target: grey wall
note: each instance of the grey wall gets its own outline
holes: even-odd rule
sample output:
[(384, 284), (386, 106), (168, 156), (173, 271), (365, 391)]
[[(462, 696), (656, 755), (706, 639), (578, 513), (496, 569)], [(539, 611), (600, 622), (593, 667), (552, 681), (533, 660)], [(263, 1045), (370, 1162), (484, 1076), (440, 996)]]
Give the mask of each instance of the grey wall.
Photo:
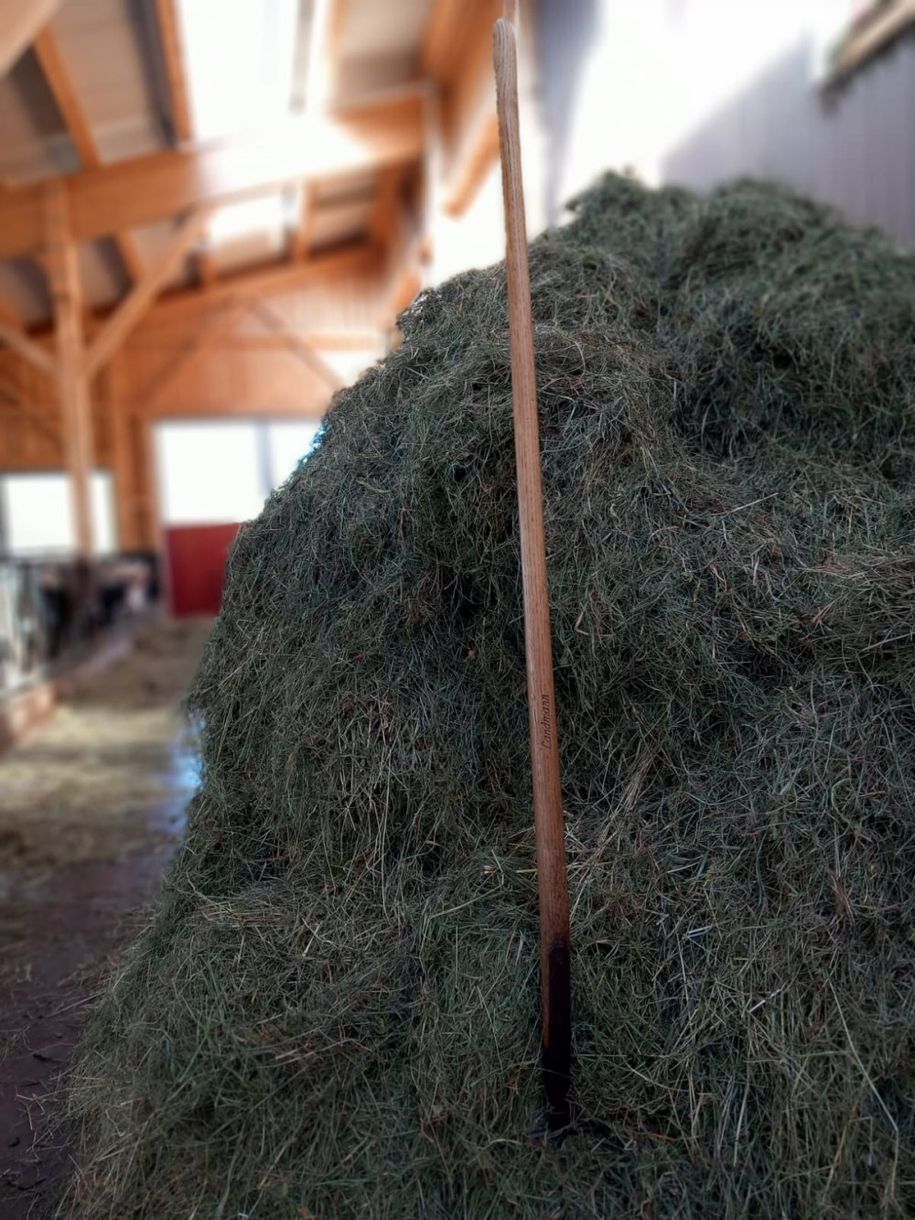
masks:
[(702, 190), (739, 174), (779, 179), (838, 208), (856, 223), (877, 224), (907, 244), (915, 245), (915, 34), (908, 35), (860, 70), (841, 91), (826, 99), (814, 78), (814, 65), (823, 36), (823, 21), (841, 24), (844, 0), (639, 0), (535, 0), (540, 110), (546, 159), (545, 191), (550, 219), (556, 219), (559, 204), (605, 168), (632, 168), (649, 183), (675, 182)]
[(827, 98), (811, 81), (811, 45), (801, 42), (694, 131), (687, 133), (661, 160), (661, 179), (704, 189), (725, 178), (743, 174), (776, 178), (835, 206), (857, 223), (879, 225), (907, 244), (915, 244), (915, 43), (908, 37), (882, 57), (869, 63), (837, 94)]

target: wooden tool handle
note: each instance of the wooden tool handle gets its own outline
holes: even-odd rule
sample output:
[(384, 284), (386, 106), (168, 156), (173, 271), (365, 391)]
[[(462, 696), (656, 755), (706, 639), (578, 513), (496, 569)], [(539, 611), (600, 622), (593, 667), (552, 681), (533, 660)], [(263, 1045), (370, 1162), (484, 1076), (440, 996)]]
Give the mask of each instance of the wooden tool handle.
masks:
[(543, 1063), (550, 1125), (565, 1126), (569, 1117), (568, 1093), (571, 1051), (571, 1006), (569, 905), (549, 609), (530, 283), (520, 151), (515, 31), (509, 22), (501, 18), (494, 26), (494, 57), (506, 232), (506, 258), (525, 631), (525, 640), (540, 915), (540, 949)]

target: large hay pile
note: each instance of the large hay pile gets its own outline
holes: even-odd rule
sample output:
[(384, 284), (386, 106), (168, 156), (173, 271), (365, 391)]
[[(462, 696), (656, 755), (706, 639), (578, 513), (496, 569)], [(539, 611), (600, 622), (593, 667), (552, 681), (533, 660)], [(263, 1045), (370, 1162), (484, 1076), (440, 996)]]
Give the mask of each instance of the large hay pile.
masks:
[(531, 247), (550, 566), (573, 911), (576, 1090), (583, 1114), (608, 1124), (607, 1139), (584, 1133), (546, 1149), (525, 1138), (539, 1114), (536, 913), (504, 271), (467, 274), (422, 297), (403, 320), (404, 346), (337, 400), (320, 448), (239, 536), (225, 601), (191, 702), (204, 721), (205, 783), (152, 928), (135, 946), (98, 1011), (74, 1085), (85, 1130), (73, 1210), (88, 1217), (302, 1218), (865, 1217), (902, 1215), (913, 1208), (913, 799), (915, 795), (915, 262), (878, 235), (849, 230), (833, 214), (772, 188), (740, 183), (702, 200), (609, 177), (579, 203), (574, 222)]

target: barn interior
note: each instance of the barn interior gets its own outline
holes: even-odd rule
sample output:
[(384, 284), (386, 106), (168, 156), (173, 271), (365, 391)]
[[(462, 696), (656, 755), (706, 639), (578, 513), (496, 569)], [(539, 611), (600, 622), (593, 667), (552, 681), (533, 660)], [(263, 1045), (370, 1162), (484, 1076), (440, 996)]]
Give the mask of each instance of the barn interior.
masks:
[[(398, 316), (450, 276), (499, 261), (505, 245), (490, 40), (503, 0), (15, 0), (0, 0), (0, 1016), (0, 1209), (11, 1216), (43, 1215), (69, 1166), (66, 1139), (51, 1128), (47, 1097), (73, 1049), (103, 971), (143, 914), (182, 835), (185, 807), (199, 780), (195, 739), (180, 706), (220, 606), (228, 556), (238, 533), (314, 448), (334, 397), (400, 344)], [(606, 170), (704, 191), (740, 174), (777, 179), (910, 246), (915, 239), (915, 157), (909, 119), (915, 99), (915, 6), (907, 0), (777, 3), (754, 11), (717, 0), (525, 0), (512, 8), (519, 30), (521, 112), (529, 235), (565, 221), (564, 203)]]

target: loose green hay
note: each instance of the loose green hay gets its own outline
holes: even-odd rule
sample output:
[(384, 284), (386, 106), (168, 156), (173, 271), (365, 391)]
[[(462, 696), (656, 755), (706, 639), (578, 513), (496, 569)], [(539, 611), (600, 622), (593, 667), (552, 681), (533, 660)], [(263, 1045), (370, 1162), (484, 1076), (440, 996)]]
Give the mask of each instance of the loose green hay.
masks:
[(133, 947), (92, 1022), (71, 1087), (83, 1138), (69, 1204), (77, 1216), (126, 1217), (637, 1218), (905, 1216), (915, 1210), (913, 820), (915, 785), (915, 262), (877, 234), (848, 229), (831, 213), (771, 187), (739, 182), (703, 200), (609, 176), (579, 202), (574, 221), (531, 247), (549, 557), (574, 935), (575, 1092), (583, 1114), (609, 1127), (544, 1149), (526, 1138), (540, 1111), (535, 887), (504, 270), (468, 273), (421, 297), (403, 319), (404, 345), (337, 400), (318, 449), (238, 537), (220, 618), (191, 698), (203, 726), (204, 783), (152, 926)]

